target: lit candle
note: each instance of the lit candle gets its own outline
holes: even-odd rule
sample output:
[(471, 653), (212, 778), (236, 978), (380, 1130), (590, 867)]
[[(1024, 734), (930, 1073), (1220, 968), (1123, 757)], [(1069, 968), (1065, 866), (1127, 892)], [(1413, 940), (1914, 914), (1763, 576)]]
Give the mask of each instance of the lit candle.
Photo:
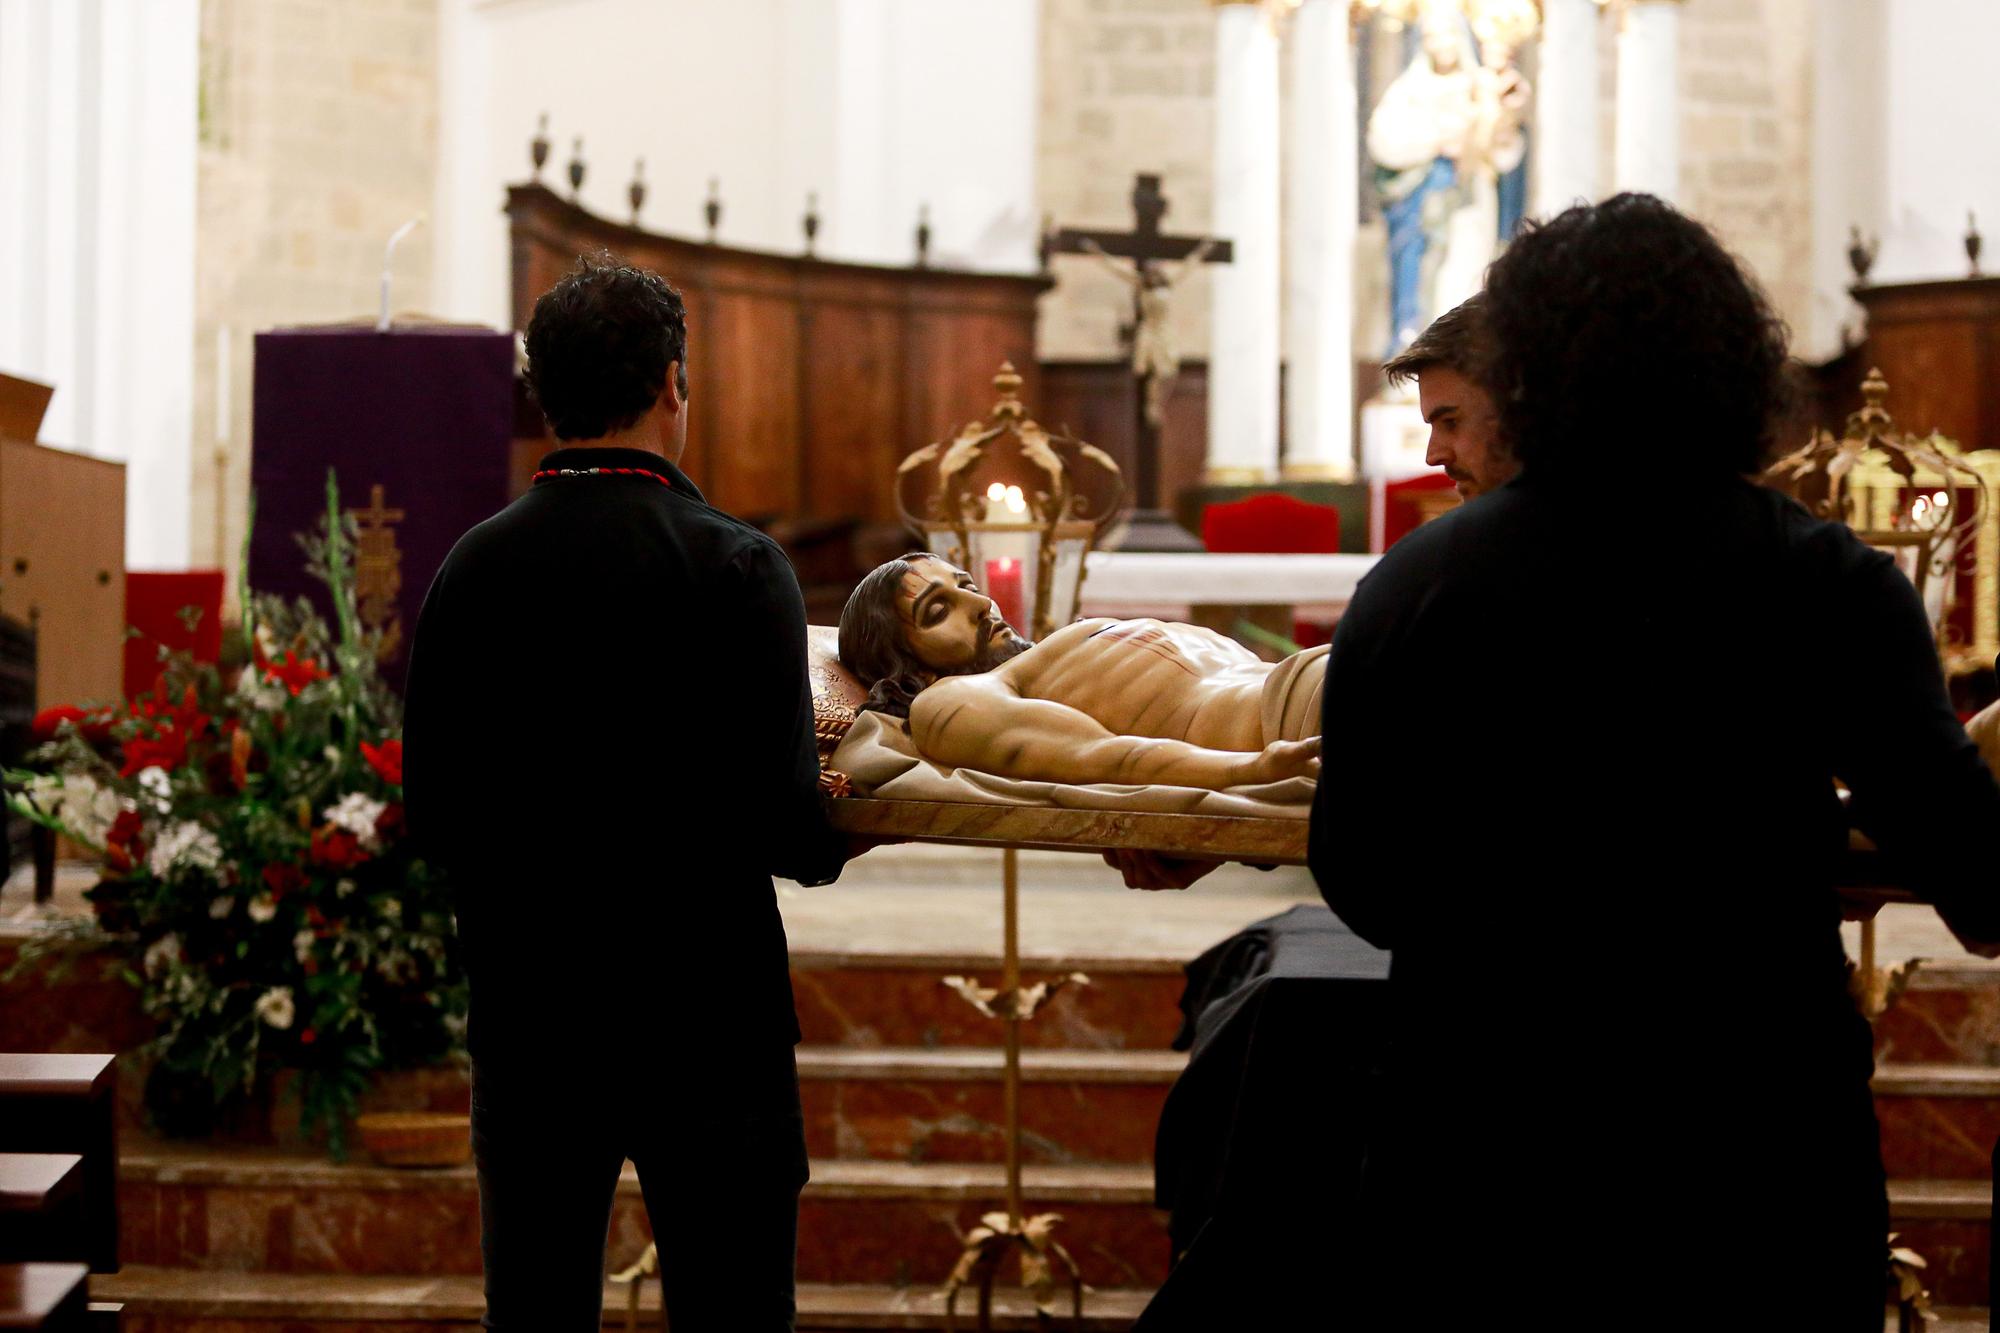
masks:
[(994, 602), (999, 616), (1020, 633), (1028, 633), (1027, 627), (1023, 626), (1022, 575), (1021, 561), (1013, 557), (999, 557), (985, 561), (985, 591)]

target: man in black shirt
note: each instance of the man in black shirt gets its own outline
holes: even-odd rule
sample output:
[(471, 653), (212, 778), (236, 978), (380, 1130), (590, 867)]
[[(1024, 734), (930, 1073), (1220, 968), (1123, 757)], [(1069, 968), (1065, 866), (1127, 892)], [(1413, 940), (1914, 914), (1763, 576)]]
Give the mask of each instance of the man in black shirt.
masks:
[(405, 724), (410, 828), (452, 880), (472, 991), (469, 1030), (489, 1328), (540, 1332), (599, 1328), (607, 1223), (623, 1160), (635, 1162), (659, 1248), (665, 1299), (676, 1333), (791, 1329), (797, 1195), (807, 1175), (793, 1048), (799, 1037), (772, 875), (817, 885), (836, 877), (848, 852), (820, 805), (807, 678), (803, 603), (793, 571), (772, 539), (710, 505), (676, 465), (686, 441), (686, 321), (680, 295), (653, 273), (588, 260), (539, 300), (527, 333), (530, 383), (558, 441), (526, 495), (461, 538), (431, 585), (415, 636)]
[(1380, 1134), (1370, 1147), (1361, 1245), (1377, 1268), (1351, 1291), (1425, 1309), (1427, 1327), (1480, 1327), (1520, 1310), (1549, 1327), (1873, 1329), (1882, 1325), (1887, 1201), (1870, 1094), (1871, 1033), (1850, 999), (1832, 875), (1848, 834), (1834, 779), (1852, 789), (1855, 815), (1970, 946), (1991, 957), (2000, 943), (2000, 909), (1985, 843), (2000, 821), (2000, 792), (1949, 706), (1931, 630), (1913, 588), (1888, 557), (1746, 477), (1761, 467), (1781, 397), (1785, 333), (1747, 277), (1703, 228), (1646, 195), (1568, 211), (1515, 239), (1487, 278), (1490, 374), (1518, 478), (1402, 539), (1362, 584), (1334, 637), (1324, 696), (1328, 751), (1312, 819), (1310, 862), (1328, 903), (1361, 935), (1393, 952), (1394, 1054)]

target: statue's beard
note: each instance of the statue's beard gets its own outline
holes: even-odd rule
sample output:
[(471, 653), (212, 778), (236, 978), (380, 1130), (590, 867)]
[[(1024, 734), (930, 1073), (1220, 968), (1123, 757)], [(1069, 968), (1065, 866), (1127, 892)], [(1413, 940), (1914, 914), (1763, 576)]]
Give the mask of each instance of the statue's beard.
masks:
[(972, 660), (963, 667), (941, 672), (940, 676), (986, 673), (1035, 646), (997, 618), (990, 618), (983, 625), (982, 638)]

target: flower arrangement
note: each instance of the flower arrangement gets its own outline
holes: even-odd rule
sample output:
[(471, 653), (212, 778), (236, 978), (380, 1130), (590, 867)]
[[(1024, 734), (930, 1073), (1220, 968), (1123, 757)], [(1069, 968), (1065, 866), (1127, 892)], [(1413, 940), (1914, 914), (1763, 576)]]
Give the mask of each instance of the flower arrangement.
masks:
[(277, 1070), (297, 1070), (302, 1127), (341, 1152), (347, 1123), (375, 1070), (432, 1066), (462, 1054), (466, 986), (442, 879), (411, 851), (402, 826), (400, 703), (375, 672), (374, 640), (357, 623), (352, 575), (353, 521), (342, 514), (331, 474), (322, 531), (302, 538), (310, 571), (329, 587), (336, 617), (331, 628), (303, 597), (292, 603), (240, 589), (243, 665), (232, 672), (165, 653), (156, 689), (124, 708), (56, 708), (40, 716), (32, 769), (5, 773), (7, 804), (20, 813), (94, 851), (103, 877), (88, 894), (95, 918), (56, 923), (24, 950), (22, 967), (105, 950), (158, 1024), (146, 1102), (164, 1130), (198, 1132)]

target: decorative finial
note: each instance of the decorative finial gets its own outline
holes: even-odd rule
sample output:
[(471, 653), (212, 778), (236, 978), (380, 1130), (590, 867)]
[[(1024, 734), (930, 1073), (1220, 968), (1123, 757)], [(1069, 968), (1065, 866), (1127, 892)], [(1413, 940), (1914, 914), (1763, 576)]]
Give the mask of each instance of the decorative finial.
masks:
[(1964, 238), (1964, 247), (1970, 263), (1970, 277), (1981, 277), (1979, 262), (1983, 241), (1977, 228), (1976, 215), (1968, 212), (1968, 230)]
[(573, 198), (578, 196), (585, 177), (586, 167), (583, 157), (583, 140), (581, 136), (576, 136), (573, 142), (572, 156), (567, 168), (568, 178), (572, 187)]
[(723, 207), (719, 193), (719, 178), (711, 177), (708, 183), (708, 195), (703, 209), (707, 227), (707, 238), (710, 243), (715, 242)]
[(1020, 396), (1025, 381), (1010, 361), (1004, 361), (993, 382), (998, 398), (993, 410), (993, 415), (998, 418), (1019, 418), (1025, 415), (1025, 407)]
[(813, 257), (815, 240), (820, 224), (816, 192), (808, 192), (806, 210), (802, 223), (805, 239), (805, 253), (807, 257)]
[(916, 247), (916, 267), (923, 268), (928, 266), (928, 256), (932, 232), (930, 227), (928, 205), (920, 204), (918, 222), (915, 233)]
[(632, 212), (632, 225), (638, 225), (642, 207), (647, 194), (647, 188), (643, 176), (644, 160), (641, 156), (635, 162), (634, 175), (627, 192)]
[(541, 171), (548, 158), (551, 144), (547, 134), (549, 116), (545, 110), (539, 115), (536, 133), (530, 144), (530, 152), (534, 181), (539, 182)]
[(1855, 275), (1857, 285), (1866, 285), (1868, 274), (1879, 250), (1879, 237), (1864, 240), (1859, 226), (1850, 226), (1850, 243), (1847, 256)]

